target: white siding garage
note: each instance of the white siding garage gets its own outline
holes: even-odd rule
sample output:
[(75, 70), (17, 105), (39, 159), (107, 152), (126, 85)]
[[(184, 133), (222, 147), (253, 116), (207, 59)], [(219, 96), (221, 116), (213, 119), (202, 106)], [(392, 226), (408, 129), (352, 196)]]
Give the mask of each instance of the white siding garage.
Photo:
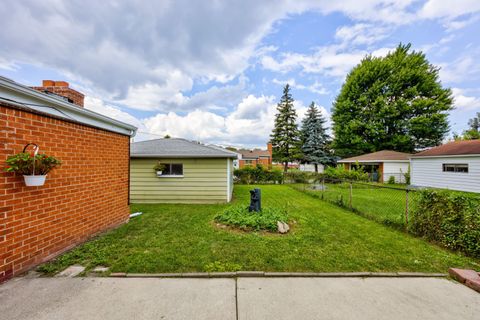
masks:
[[(480, 192), (480, 156), (475, 156), (471, 157), (465, 156), (463, 157), (459, 156), (451, 157), (443, 156), (445, 157), (426, 158), (411, 158), (411, 184), (415, 186), (426, 187), (442, 188), (462, 191), (475, 192)], [(467, 172), (462, 168), (467, 168)], [(463, 169), (455, 169), (459, 167)]]
[(444, 145), (421, 152), (411, 157), (411, 182), (412, 186), (425, 187), (441, 188), (454, 190), (480, 193), (480, 140), (474, 140), (472, 141), (460, 141), (448, 143)]
[(392, 176), (394, 177), (396, 183), (406, 183), (404, 174), (408, 172), (409, 166), (409, 162), (392, 162), (384, 161), (383, 168), (383, 181), (387, 183), (391, 175)]

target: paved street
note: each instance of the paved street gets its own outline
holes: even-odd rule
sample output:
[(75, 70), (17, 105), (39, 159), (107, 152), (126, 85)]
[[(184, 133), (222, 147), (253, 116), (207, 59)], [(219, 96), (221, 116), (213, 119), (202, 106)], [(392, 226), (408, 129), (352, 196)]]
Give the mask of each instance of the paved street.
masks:
[(169, 319), (386, 319), (477, 319), (480, 312), (480, 294), (455, 282), (440, 278), (248, 278), (228, 279), (177, 279), (129, 278), (16, 278), (0, 286), (0, 319)]

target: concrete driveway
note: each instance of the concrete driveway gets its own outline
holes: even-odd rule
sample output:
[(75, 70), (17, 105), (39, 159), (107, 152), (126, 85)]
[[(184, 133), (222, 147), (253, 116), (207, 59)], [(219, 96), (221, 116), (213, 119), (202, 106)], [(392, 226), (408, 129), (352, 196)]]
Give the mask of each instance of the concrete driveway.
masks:
[(0, 319), (184, 319), (337, 319), (479, 319), (480, 309), (480, 294), (458, 283), (441, 278), (247, 278), (193, 279), (117, 278), (16, 278), (0, 286)]

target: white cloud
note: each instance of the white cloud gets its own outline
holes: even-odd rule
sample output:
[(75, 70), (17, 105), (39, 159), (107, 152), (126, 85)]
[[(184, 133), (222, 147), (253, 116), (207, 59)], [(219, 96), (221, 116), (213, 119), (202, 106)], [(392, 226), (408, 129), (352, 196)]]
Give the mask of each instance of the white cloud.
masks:
[(350, 70), (364, 58), (369, 53), (375, 56), (383, 56), (393, 49), (389, 48), (381, 48), (371, 52), (363, 50), (345, 51), (338, 45), (319, 47), (313, 54), (285, 53), (281, 54), (278, 60), (268, 56), (263, 57), (261, 61), (264, 68), (270, 70), (282, 73), (286, 73), (296, 69), (299, 69), (306, 73), (315, 73), (338, 78), (344, 78)]
[(351, 46), (352, 45), (370, 45), (383, 39), (388, 35), (390, 29), (385, 26), (372, 24), (362, 23), (358, 23), (353, 25), (343, 26), (337, 29), (335, 34), (335, 38), (345, 45)]
[(273, 78), (271, 82), (279, 85), (284, 86), (288, 84), (293, 88), (301, 90), (306, 90), (319, 95), (325, 95), (330, 93), (330, 91), (324, 87), (321, 83), (316, 80), (313, 84), (307, 85), (299, 84), (295, 79), (291, 78), (287, 80), (280, 80), (276, 78)]
[(480, 11), (480, 2), (477, 0), (428, 0), (421, 9), (418, 14), (420, 18), (427, 18), (431, 19), (440, 18), (447, 18), (451, 19), (467, 14), (471, 14)]
[[(209, 111), (201, 110), (195, 110), (183, 115), (172, 112), (164, 114), (158, 114), (143, 120), (145, 131), (155, 136), (148, 137), (148, 133), (138, 137), (136, 141), (147, 138), (151, 138), (161, 136), (168, 134), (173, 137), (180, 137), (204, 142), (228, 145), (234, 145), (251, 147), (264, 146), (269, 139), (274, 123), (275, 114), (277, 113), (275, 98), (272, 96), (258, 96), (248, 95), (241, 101), (231, 113), (224, 116), (221, 116)], [(299, 125), (306, 112), (307, 108), (300, 100), (294, 103), (298, 116)], [(318, 106), (320, 110), (327, 120), (330, 127), (330, 115), (326, 109), (322, 106)]]
[(460, 57), (450, 63), (439, 63), (440, 69), (440, 79), (445, 83), (457, 83), (462, 82), (468, 79), (471, 80), (479, 77), (480, 73), (480, 67), (476, 58), (472, 55), (467, 54)]
[(476, 110), (476, 109), (480, 110), (480, 99), (479, 97), (469, 96), (466, 95), (466, 91), (464, 89), (456, 88), (452, 88), (452, 92), (454, 97), (454, 105), (458, 111), (463, 111)]

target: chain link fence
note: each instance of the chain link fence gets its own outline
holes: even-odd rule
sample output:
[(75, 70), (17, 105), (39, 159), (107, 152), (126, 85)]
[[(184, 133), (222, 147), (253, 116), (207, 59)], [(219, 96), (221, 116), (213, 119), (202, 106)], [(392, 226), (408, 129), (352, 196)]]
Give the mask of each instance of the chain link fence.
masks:
[(368, 218), (385, 224), (404, 228), (409, 224), (409, 215), (415, 208), (417, 201), (417, 192), (405, 185), (392, 185), (375, 183), (348, 181), (324, 178), (317, 182), (300, 185), (296, 185), (296, 188), (315, 197), (348, 209), (360, 214)]

